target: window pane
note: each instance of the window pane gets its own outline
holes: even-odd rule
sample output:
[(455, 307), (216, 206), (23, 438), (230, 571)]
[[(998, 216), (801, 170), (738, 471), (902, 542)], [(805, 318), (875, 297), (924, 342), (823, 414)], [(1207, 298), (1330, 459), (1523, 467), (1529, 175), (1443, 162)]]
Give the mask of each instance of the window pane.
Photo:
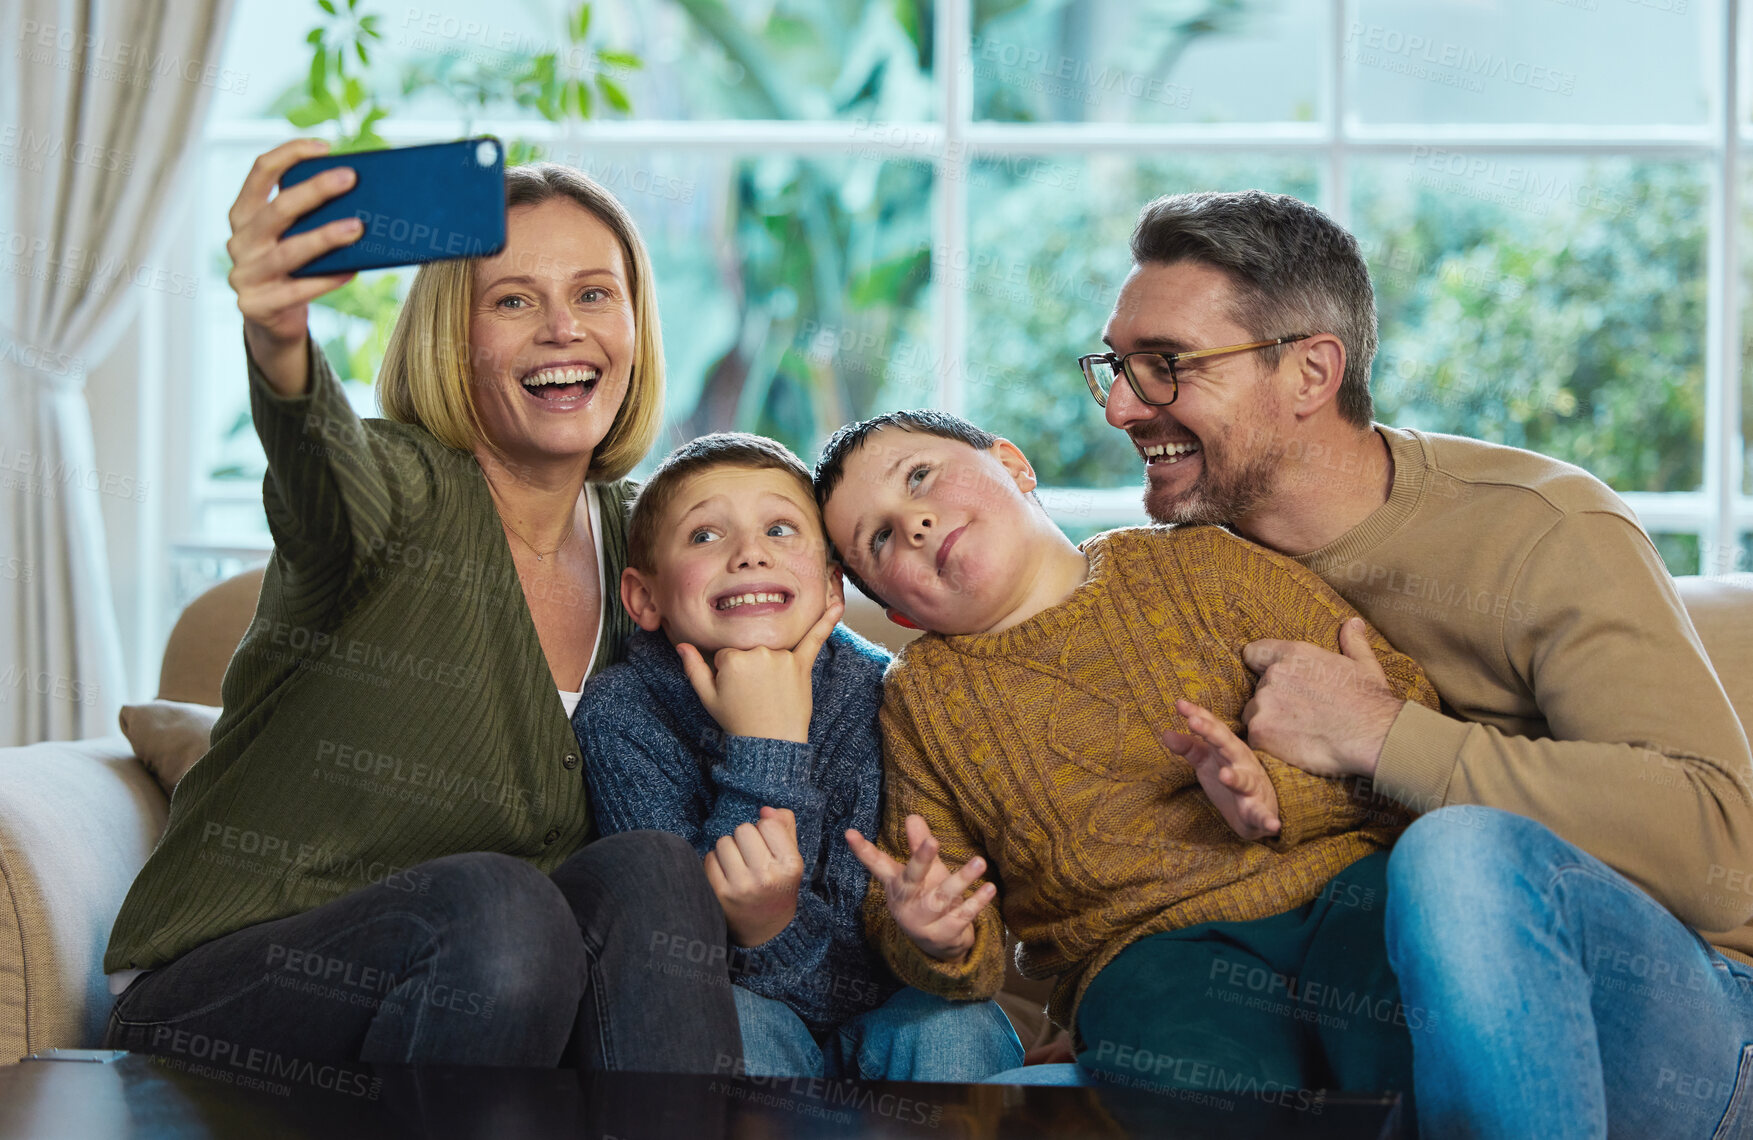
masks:
[(976, 164), (969, 179), (972, 252), (940, 255), (942, 287), (965, 285), (969, 292), (969, 340), (965, 408), (972, 421), (1017, 443), (1029, 457), (1044, 486), (1131, 487), (1142, 483), (1137, 453), (1121, 433), (1109, 426), (1088, 391), (1075, 358), (1101, 348), (1100, 335), (1130, 264), (1127, 241), (1141, 206), (1158, 195), (1192, 190), (1262, 188), (1314, 200), (1316, 176), (1312, 164), (1296, 160), (1255, 157), (1140, 161), (1135, 155), (1098, 155)]
[(668, 382), (666, 429), (643, 472), (678, 443), (715, 430), (746, 430), (777, 438), (808, 459), (835, 428), (885, 408), (929, 402), (935, 381), (928, 363), (935, 354), (931, 330), (931, 166), (916, 161), (878, 161), (851, 157), (653, 152), (611, 161), (606, 181), (634, 214), (652, 254), (662, 313)]
[[(372, 87), (397, 119), (539, 119), (544, 116), (529, 96), (540, 87), (542, 58), (556, 82), (580, 81), (594, 116), (612, 115), (615, 97), (625, 95), (640, 119), (928, 119), (934, 114), (930, 0), (791, 0), (754, 6), (705, 0), (595, 0), (584, 38), (577, 37), (578, 0), (484, 6), (476, 0), (421, 0), (417, 3), (383, 4), (362, 0), (355, 15), (376, 14), (378, 38), (367, 39)], [(336, 35), (351, 35), (354, 12), (327, 19), (313, 4), (243, 0), (232, 22), (214, 109), (217, 118), (276, 117), (296, 100), (282, 97), (305, 80), (312, 56), (304, 36), (319, 25)], [(639, 57), (635, 67), (621, 53)]]
[(1701, 124), (1707, 121), (1717, 91), (1721, 12), (1716, 0), (1585, 0), (1357, 0), (1347, 21), (1344, 49), (1351, 114), (1365, 123)]
[(1536, 450), (1583, 466), (1620, 491), (1690, 491), (1702, 485), (1708, 174), (1699, 164), (1464, 155), (1450, 159), (1418, 147), (1407, 160), (1362, 160), (1353, 166), (1355, 230), (1370, 262), (1381, 322), (1381, 346), (1373, 369), (1378, 418), (1388, 422), (1481, 438)]
[[(458, 122), (457, 134), (467, 133), (464, 122), (482, 117), (540, 119), (535, 107), (520, 107), (511, 96), (513, 84), (538, 54), (553, 53), (562, 72), (614, 73), (595, 61), (594, 50), (602, 36), (594, 36), (582, 47), (572, 44), (566, 33), (565, 6), (558, 0), (487, 8), (461, 0), (434, 0), (397, 4), (361, 0), (355, 9), (337, 3), (337, 15), (329, 18), (312, 3), (275, 3), (268, 0), (241, 0), (232, 16), (212, 111), (216, 121), (265, 117), (283, 121), (284, 112), (305, 100), (303, 92), (313, 57), (306, 36), (320, 28), (331, 45), (363, 39), (369, 61), (361, 61), (351, 49), (345, 53), (346, 74), (364, 77), (368, 88), (395, 118), (413, 117)], [(358, 24), (373, 15), (376, 37), (363, 33)], [(329, 135), (328, 123), (310, 132)]]
[(1284, 3), (1191, 5), (1175, 0), (1108, 0), (1070, 4), (1040, 0), (1018, 4), (1008, 0), (975, 0), (970, 44), (975, 117), (1000, 121), (1243, 122), (1314, 120), (1318, 115), (1321, 61), (1330, 21), (1325, 0), (1288, 0)]
[(304, 40), (319, 15), (315, 4), (271, 2), (267, 0), (242, 0), (233, 7), (225, 39), (221, 67), (210, 105), (210, 116), (216, 122), (259, 117), (280, 118), (269, 109), (278, 95), (305, 80), (310, 63), (310, 51)]
[(1719, 575), (1746, 572), (1753, 568), (1753, 534), (1739, 533), (1729, 542), (1720, 544), (1708, 541), (1701, 541), (1698, 573), (1706, 575)]
[(1650, 535), (1670, 574), (1676, 576), (1698, 574), (1700, 570), (1700, 537), (1694, 533), (1654, 532)]
[(859, 118), (914, 121), (935, 118), (935, 86), (932, 71), (932, 0), (781, 0), (759, 4), (722, 3), (718, 0), (600, 0), (592, 6), (610, 44), (641, 56), (644, 68), (619, 77), (640, 119), (785, 119), (808, 120)]

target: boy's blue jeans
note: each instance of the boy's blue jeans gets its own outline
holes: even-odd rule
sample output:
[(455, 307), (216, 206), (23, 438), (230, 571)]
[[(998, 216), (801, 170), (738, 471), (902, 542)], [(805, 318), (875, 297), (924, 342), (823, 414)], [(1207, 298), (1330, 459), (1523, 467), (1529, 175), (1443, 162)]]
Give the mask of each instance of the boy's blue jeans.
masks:
[(1418, 819), (1399, 841), (1390, 859), (1386, 936), (1388, 953), (1407, 1004), (1431, 1010), (1439, 1031), (1413, 1035), (1418, 1127), (1430, 1137), (1721, 1137), (1753, 1135), (1753, 969), (1727, 959), (1625, 877), (1533, 820), (1493, 808), (1443, 808)]
[(750, 1076), (847, 1078), (955, 1082), (973, 1082), (1022, 1064), (1024, 1050), (1006, 1015), (994, 1001), (954, 1002), (908, 987), (900, 990), (879, 1007), (849, 1019), (818, 1043), (798, 1015), (782, 1002), (732, 986), (742, 1037), (745, 1071)]

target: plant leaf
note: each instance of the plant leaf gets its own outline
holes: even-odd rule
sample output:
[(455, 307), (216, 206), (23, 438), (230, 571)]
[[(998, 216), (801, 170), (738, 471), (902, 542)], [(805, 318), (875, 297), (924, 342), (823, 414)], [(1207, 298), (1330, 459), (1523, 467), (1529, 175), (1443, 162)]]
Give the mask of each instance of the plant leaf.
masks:
[(572, 37), (575, 42), (583, 41), (587, 36), (592, 17), (591, 4), (587, 2), (580, 5), (575, 24), (576, 34)]
[(319, 47), (312, 59), (307, 79), (307, 90), (313, 98), (317, 98), (326, 92), (327, 74), (327, 56), (326, 51)]
[(310, 127), (329, 120), (332, 116), (326, 115), (320, 107), (312, 100), (290, 110), (286, 114), (287, 121), (292, 125), (302, 129)]
[(331, 16), (336, 16), (338, 13), (331, 0), (318, 0), (319, 6)]
[(544, 152), (542, 147), (522, 139), (511, 139), (507, 145), (506, 158), (506, 167), (528, 164), (540, 160)]
[(596, 84), (606, 101), (618, 111), (625, 113), (631, 110), (631, 102), (621, 87), (606, 76), (599, 74), (596, 78)]
[(638, 55), (628, 52), (609, 49), (597, 49), (595, 53), (597, 59), (608, 66), (621, 68), (629, 70), (640, 70), (643, 66), (643, 61)]

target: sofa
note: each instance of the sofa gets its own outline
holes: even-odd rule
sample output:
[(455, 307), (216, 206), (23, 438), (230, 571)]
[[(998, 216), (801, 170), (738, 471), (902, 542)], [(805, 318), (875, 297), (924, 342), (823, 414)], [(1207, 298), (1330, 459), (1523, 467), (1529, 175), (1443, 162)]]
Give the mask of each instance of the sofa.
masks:
[[(98, 1047), (111, 1003), (101, 964), (112, 922), (133, 879), (158, 840), (167, 819), (168, 798), (125, 735), (0, 749), (0, 1065), (49, 1047)], [(262, 572), (254, 569), (209, 589), (182, 613), (167, 642), (159, 685), (159, 699), (216, 706), (225, 665), (253, 615)], [(1696, 629), (1743, 724), (1753, 723), (1753, 574), (1676, 579)], [(1023, 980), (1013, 970), (1000, 1000), (1026, 1043), (1042, 1041), (1047, 983)], [(915, 635), (892, 624), (867, 600), (852, 598), (845, 621), (865, 636), (894, 648)]]

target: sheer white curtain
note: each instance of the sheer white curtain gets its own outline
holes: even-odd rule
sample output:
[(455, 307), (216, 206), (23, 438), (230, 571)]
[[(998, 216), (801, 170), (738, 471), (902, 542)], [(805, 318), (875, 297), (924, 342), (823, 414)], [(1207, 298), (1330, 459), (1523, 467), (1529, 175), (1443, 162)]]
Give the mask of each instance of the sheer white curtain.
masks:
[(216, 80), (230, 0), (0, 0), (0, 248), (0, 745), (112, 733), (123, 694), (123, 672), (98, 496), (119, 493), (115, 473), (94, 454), (84, 370), (105, 358), (146, 289), (176, 287), (153, 262), (164, 221), (193, 176), (201, 124)]

